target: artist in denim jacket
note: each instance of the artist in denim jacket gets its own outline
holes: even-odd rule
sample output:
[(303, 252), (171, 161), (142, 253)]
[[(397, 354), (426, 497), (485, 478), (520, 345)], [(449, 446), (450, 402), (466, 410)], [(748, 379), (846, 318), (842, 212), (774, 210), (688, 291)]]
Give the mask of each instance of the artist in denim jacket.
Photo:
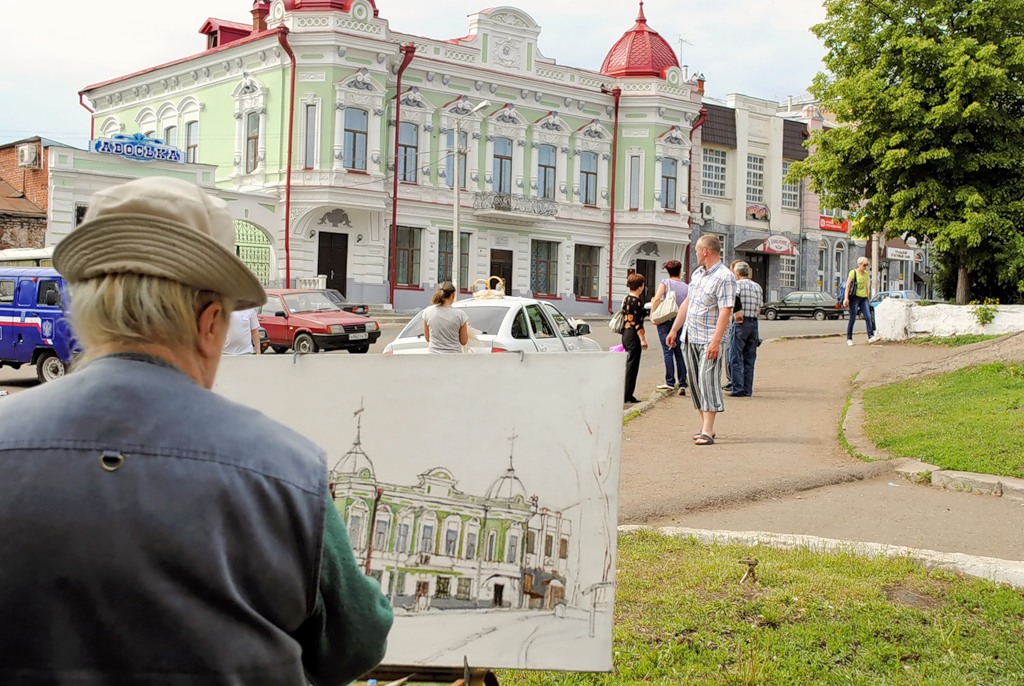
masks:
[(393, 614), (377, 583), (360, 572), (328, 489), (324, 452), (313, 443), (255, 411), (238, 406), (211, 392), (232, 309), (262, 306), (266, 297), (258, 281), (232, 251), (235, 230), (225, 204), (183, 180), (148, 178), (101, 191), (93, 197), (84, 223), (56, 247), (53, 263), (72, 285), (71, 320), (88, 356), (86, 366), (62, 379), (3, 400), (0, 428), (0, 684), (58, 684), (291, 685), (348, 683), (381, 661)]

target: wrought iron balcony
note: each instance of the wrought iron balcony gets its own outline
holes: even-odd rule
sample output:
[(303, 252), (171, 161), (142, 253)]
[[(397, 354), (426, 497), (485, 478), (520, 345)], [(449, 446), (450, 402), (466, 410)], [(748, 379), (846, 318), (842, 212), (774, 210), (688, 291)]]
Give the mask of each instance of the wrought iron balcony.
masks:
[(557, 216), (559, 206), (555, 202), (539, 198), (515, 194), (489, 192), (475, 193), (474, 202), (474, 216), (510, 223), (533, 223)]

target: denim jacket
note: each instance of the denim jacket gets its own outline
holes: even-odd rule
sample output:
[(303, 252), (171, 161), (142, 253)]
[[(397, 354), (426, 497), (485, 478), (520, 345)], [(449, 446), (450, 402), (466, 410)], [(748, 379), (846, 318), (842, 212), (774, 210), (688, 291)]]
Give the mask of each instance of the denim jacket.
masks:
[(348, 683), (382, 659), (392, 613), (376, 582), (361, 575), (328, 491), (324, 452), (315, 444), (260, 414), (203, 389), (178, 370), (151, 357), (118, 354), (96, 360), (75, 374), (0, 401), (0, 684), (168, 684), (187, 686), (231, 684), (284, 685)]

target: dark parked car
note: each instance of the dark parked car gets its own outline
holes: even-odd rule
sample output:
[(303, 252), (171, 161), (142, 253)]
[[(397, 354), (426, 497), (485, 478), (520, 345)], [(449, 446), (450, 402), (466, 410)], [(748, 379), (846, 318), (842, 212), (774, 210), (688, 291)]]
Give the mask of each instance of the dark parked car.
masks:
[(782, 300), (769, 302), (764, 305), (762, 311), (766, 319), (770, 320), (781, 319), (788, 319), (792, 317), (812, 317), (817, 320), (834, 319), (841, 318), (844, 314), (844, 310), (837, 307), (837, 301), (832, 295), (824, 292), (806, 291), (796, 291), (788, 294)]
[(364, 304), (356, 304), (348, 302), (344, 296), (337, 289), (325, 289), (324, 292), (334, 303), (338, 305), (340, 309), (364, 316), (368, 315), (368, 305)]

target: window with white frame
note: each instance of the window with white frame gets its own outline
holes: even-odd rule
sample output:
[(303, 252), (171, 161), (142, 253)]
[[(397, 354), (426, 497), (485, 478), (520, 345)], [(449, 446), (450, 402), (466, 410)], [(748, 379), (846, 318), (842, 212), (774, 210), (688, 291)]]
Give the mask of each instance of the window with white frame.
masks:
[(703, 152), (702, 185), (703, 196), (724, 198), (726, 194), (727, 151), (704, 147)]
[(186, 129), (185, 134), (186, 162), (190, 163), (194, 163), (198, 162), (199, 132), (199, 121), (190, 121), (185, 124)]
[(409, 286), (414, 287), (420, 285), (420, 236), (421, 228), (397, 227), (396, 259), (396, 284), (402, 286)]
[(512, 172), (513, 162), (512, 158), (513, 144), (510, 138), (501, 137), (494, 139), (493, 178), (493, 187), (496, 193), (510, 194), (512, 187)]
[[(453, 257), (453, 232), (449, 230), (440, 230), (438, 242), (438, 282), (452, 281)], [(469, 281), (469, 255), (470, 233), (460, 231), (460, 262), (459, 287), (464, 290), (468, 289)]]
[(551, 200), (555, 200), (557, 150), (554, 145), (541, 145), (537, 148), (538, 158), (537, 186), (538, 196), (543, 199)]
[(597, 204), (598, 159), (598, 153), (587, 151), (580, 154), (580, 198), (583, 204), (593, 206)]
[(259, 133), (259, 113), (255, 111), (246, 114), (245, 143), (245, 173), (251, 173), (258, 167)]
[(641, 203), (640, 197), (641, 189), (642, 157), (639, 155), (629, 155), (629, 210), (639, 210)]
[(574, 262), (573, 289), (574, 295), (578, 298), (595, 299), (599, 299), (600, 269), (600, 262), (601, 248), (597, 246), (582, 245), (576, 244), (575, 249)]
[(673, 212), (676, 208), (677, 178), (678, 163), (676, 159), (666, 157), (662, 159), (661, 184), (661, 207), (666, 210)]
[(172, 125), (165, 128), (164, 131), (163, 139), (166, 145), (177, 147), (178, 129), (177, 125)]
[(551, 241), (533, 240), (531, 246), (531, 271), (530, 286), (534, 295), (557, 296), (557, 283), (558, 243)]
[(781, 206), (786, 209), (800, 209), (800, 183), (786, 183), (785, 179), (789, 172), (791, 167), (791, 161), (783, 161), (782, 166), (782, 179), (783, 177)]
[(318, 138), (317, 133), (318, 108), (316, 104), (310, 103), (304, 104), (304, 169), (312, 169), (315, 167)]
[(367, 163), (367, 149), (368, 111), (357, 108), (346, 108), (344, 118), (343, 166), (348, 169), (365, 171)]
[(402, 122), (399, 131), (399, 156), (397, 170), (399, 182), (416, 183), (417, 179), (418, 135), (419, 127), (416, 123), (408, 122)]
[(763, 156), (752, 155), (748, 154), (747, 158), (746, 201), (754, 203), (764, 203), (764, 181), (765, 159)]
[(780, 287), (787, 288), (796, 288), (796, 277), (797, 259), (793, 256), (780, 256)]
[(446, 182), (449, 188), (454, 187), (455, 171), (454, 163), (457, 156), (459, 165), (458, 173), (460, 182), (460, 189), (465, 189), (467, 184), (467, 149), (468, 137), (467, 132), (460, 130), (459, 134), (460, 140), (459, 146), (457, 151), (454, 142), (454, 138), (455, 134), (454, 129), (450, 129), (447, 134), (447, 144), (448, 154), (445, 161), (445, 166)]

